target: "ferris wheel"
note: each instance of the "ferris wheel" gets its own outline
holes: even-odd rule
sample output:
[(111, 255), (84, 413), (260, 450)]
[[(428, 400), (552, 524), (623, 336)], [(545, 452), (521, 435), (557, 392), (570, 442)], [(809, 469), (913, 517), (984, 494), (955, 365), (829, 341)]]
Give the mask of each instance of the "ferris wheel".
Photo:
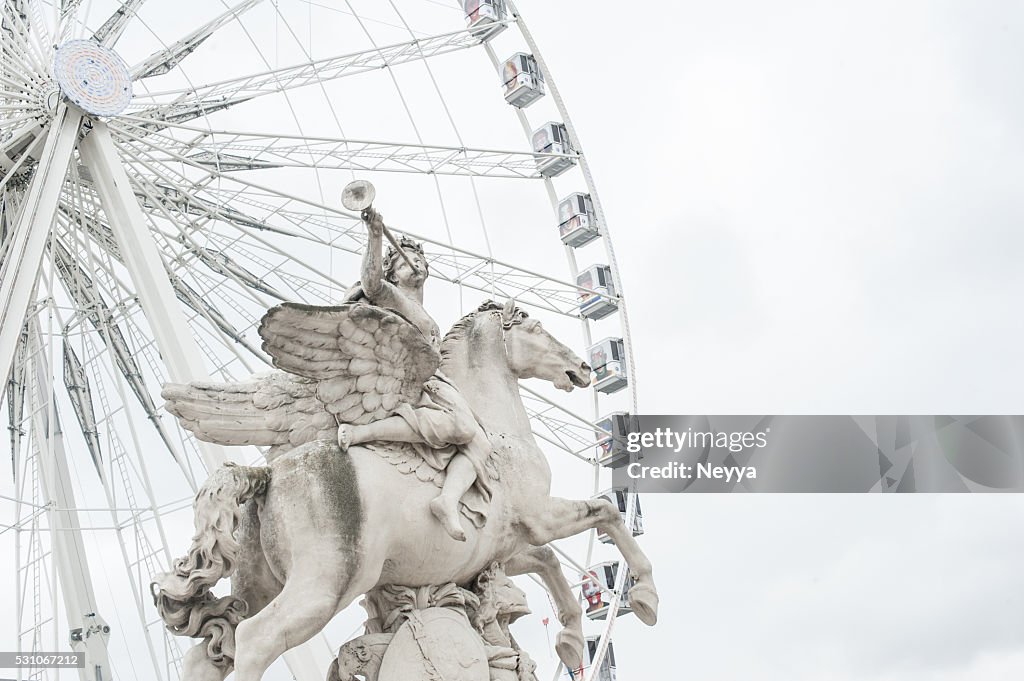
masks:
[[(245, 0), (237, 4), (88, 0), (7, 0), (0, 25), (0, 369), (10, 436), (13, 484), (4, 495), (3, 553), (14, 557), (16, 648), (28, 652), (74, 649), (87, 657), (82, 679), (138, 678), (176, 681), (187, 643), (165, 632), (149, 597), (150, 576), (165, 569), (189, 535), (191, 497), (210, 469), (229, 459), (258, 463), (264, 454), (255, 448), (222, 448), (198, 441), (161, 410), (160, 387), (165, 381), (234, 380), (271, 368), (255, 331), (266, 308), (285, 300), (332, 305), (357, 276), (366, 234), (357, 214), (342, 209), (338, 192), (351, 179), (371, 179), (389, 227), (424, 242), (431, 276), (426, 303), (443, 328), (487, 298), (514, 299), (561, 339), (578, 343), (596, 373), (593, 388), (566, 396), (539, 384), (522, 386), (538, 440), (551, 459), (556, 495), (608, 495), (637, 535), (643, 526), (636, 495), (610, 491), (610, 467), (621, 464), (628, 416), (637, 412), (637, 390), (622, 283), (594, 179), (554, 80), (519, 11), (509, 0), (402, 0), (319, 3), (308, 0)], [(628, 607), (629, 576), (622, 561), (594, 533), (554, 547), (591, 620), (583, 676), (608, 681), (616, 676), (610, 634)], [(292, 675), (301, 681), (324, 678), (323, 652), (344, 642), (327, 634), (285, 656)], [(24, 678), (63, 679), (51, 670), (25, 670)], [(556, 678), (579, 678), (580, 670), (552, 669)]]

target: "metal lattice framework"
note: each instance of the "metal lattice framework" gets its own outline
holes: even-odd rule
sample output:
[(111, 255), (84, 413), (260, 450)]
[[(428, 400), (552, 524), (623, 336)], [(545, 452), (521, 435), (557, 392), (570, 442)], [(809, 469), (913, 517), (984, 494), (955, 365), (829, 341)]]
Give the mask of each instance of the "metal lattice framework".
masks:
[[(544, 388), (522, 387), (538, 440), (595, 494), (604, 478), (594, 450), (596, 417), (611, 411), (636, 411), (636, 385), (623, 290), (602, 209), (586, 157), (546, 64), (515, 6), (489, 24), (487, 34), (467, 23), (459, 2), (395, 0), (357, 9), (350, 1), (333, 8), (302, 0), (245, 0), (178, 34), (161, 26), (181, 22), (143, 1), (7, 0), (0, 19), (0, 365), (12, 460), (13, 492), (0, 499), (10, 518), (0, 533), (18, 562), (14, 605), (19, 651), (54, 650), (72, 645), (89, 659), (81, 678), (178, 679), (185, 643), (166, 634), (148, 598), (149, 576), (166, 568), (174, 551), (168, 537), (187, 515), (192, 495), (209, 470), (231, 457), (258, 461), (262, 452), (231, 452), (196, 440), (162, 412), (158, 389), (164, 381), (233, 380), (270, 367), (255, 330), (265, 309), (281, 300), (333, 303), (354, 277), (365, 243), (365, 228), (333, 198), (346, 177), (372, 177), (379, 187), (431, 209), (406, 234), (425, 242), (431, 275), (452, 318), (485, 297), (510, 298), (589, 347), (597, 333), (624, 339), (630, 389), (614, 395), (558, 397)], [(546, 119), (504, 104), (494, 71), (500, 50), (532, 52), (547, 80)], [(558, 243), (558, 197), (572, 191), (589, 192), (602, 238), (585, 253)], [(591, 265), (595, 251), (611, 268), (618, 314), (598, 323), (580, 315), (577, 257)], [(285, 656), (296, 679), (322, 679), (329, 646), (317, 639)], [(547, 119), (565, 123), (571, 149), (554, 153), (533, 151), (530, 131)], [(571, 582), (579, 585), (597, 550), (592, 536), (585, 544), (556, 546)], [(363, 89), (388, 102), (393, 120), (378, 121), (342, 106)], [(340, 32), (337, 43), (363, 47), (337, 55), (315, 50), (315, 6), (326, 31)], [(594, 663), (605, 656), (627, 570), (619, 570)], [(146, 653), (118, 656), (117, 639), (130, 630)], [(576, 167), (554, 179), (539, 170), (557, 160)], [(464, 222), (479, 225), (471, 238), (457, 231)], [(38, 669), (25, 678), (58, 678)], [(348, 136), (361, 128), (389, 133)], [(118, 54), (138, 56), (122, 66)], [(630, 496), (627, 521), (637, 512)]]

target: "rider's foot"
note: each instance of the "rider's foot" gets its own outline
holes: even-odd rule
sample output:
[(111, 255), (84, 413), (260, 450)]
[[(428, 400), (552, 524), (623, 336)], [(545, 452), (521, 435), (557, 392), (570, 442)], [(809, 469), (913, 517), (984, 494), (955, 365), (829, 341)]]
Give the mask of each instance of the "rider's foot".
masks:
[(445, 503), (445, 498), (439, 495), (430, 502), (429, 507), (432, 513), (443, 526), (449, 535), (454, 539), (462, 542), (466, 541), (466, 536), (459, 520), (457, 507), (452, 507)]
[(338, 444), (343, 452), (347, 452), (352, 442), (352, 426), (347, 424), (342, 424), (338, 426), (337, 436)]

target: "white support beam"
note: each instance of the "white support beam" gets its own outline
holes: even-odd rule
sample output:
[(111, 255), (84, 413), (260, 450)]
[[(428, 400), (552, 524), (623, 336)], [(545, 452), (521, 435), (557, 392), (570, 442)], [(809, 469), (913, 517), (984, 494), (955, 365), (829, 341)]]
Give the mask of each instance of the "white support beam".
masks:
[(125, 0), (93, 35), (93, 40), (108, 47), (112, 47), (120, 37), (127, 25), (136, 14), (138, 10), (145, 0)]
[(32, 429), (38, 452), (41, 482), (47, 504), (53, 550), (68, 626), (75, 637), (69, 642), (72, 649), (85, 655), (85, 666), (78, 671), (82, 681), (108, 681), (112, 678), (107, 651), (110, 629), (98, 614), (92, 579), (77, 511), (77, 507), (60, 423), (52, 390), (53, 377), (45, 351), (40, 340), (39, 323), (37, 317), (30, 326), (28, 355), (32, 358), (34, 390), (29, 391), (33, 416)]
[(147, 138), (147, 126), (152, 125), (143, 117), (125, 115), (113, 124), (113, 133), (128, 143), (140, 142), (157, 153), (154, 160), (164, 162), (185, 158), (196, 164), (225, 172), (287, 167), (406, 173), (493, 177), (537, 180), (543, 178), (538, 166), (551, 159), (563, 158), (575, 160), (577, 155), (397, 142), (390, 141), (292, 135), (270, 132), (212, 129), (168, 122), (163, 125), (170, 131), (182, 131), (180, 135), (163, 134)]
[(0, 272), (0, 384), (5, 384), (13, 361), (17, 344), (31, 300), (41, 266), (46, 245), (55, 216), (61, 192), (78, 135), (82, 114), (78, 109), (61, 104), (51, 125), (35, 173), (20, 210)]
[[(140, 304), (154, 335), (159, 351), (173, 381), (209, 380), (190, 328), (166, 272), (156, 244), (149, 230), (137, 197), (119, 157), (108, 127), (105, 123), (96, 121), (92, 131), (80, 145), (80, 154), (83, 162), (90, 170), (105, 213), (118, 244), (125, 265), (137, 290)], [(322, 635), (286, 653), (285, 660), (297, 681), (319, 681), (324, 678), (333, 655)], [(197, 441), (208, 471), (214, 470), (227, 460), (225, 449), (218, 445)]]
[[(148, 228), (148, 224), (122, 164), (106, 123), (94, 120), (92, 130), (80, 144), (80, 154), (83, 162), (90, 170), (105, 213), (118, 244), (120, 253), (137, 291), (139, 300), (170, 378), (174, 382), (186, 383), (195, 380), (208, 380), (208, 375), (191, 329), (173, 290), (157, 246)], [(212, 472), (228, 459), (223, 447), (204, 442), (197, 442), (207, 468)]]
[(154, 121), (182, 121), (195, 119), (212, 109), (222, 108), (263, 96), (310, 85), (327, 83), (338, 78), (420, 60), (481, 45), (473, 29), (466, 28), (446, 33), (416, 38), (405, 42), (373, 47), (360, 51), (306, 62), (212, 83), (167, 91), (137, 93), (131, 108), (141, 116)]

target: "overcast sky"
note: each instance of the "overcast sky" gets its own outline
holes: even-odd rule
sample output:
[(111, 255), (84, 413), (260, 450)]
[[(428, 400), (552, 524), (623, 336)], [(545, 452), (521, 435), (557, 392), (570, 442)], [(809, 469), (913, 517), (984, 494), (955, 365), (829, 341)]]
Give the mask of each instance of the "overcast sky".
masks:
[[(520, 3), (565, 96), (595, 171), (620, 255), (636, 348), (642, 412), (658, 413), (1022, 413), (1024, 267), (1023, 91), (1018, 83), (1024, 55), (1024, 8), (1017, 2), (784, 2), (648, 3), (636, 11), (608, 1), (527, 3)], [(616, 631), (621, 678), (675, 678), (708, 681), (992, 681), (1024, 678), (1024, 500), (1018, 496), (757, 496), (647, 496), (643, 498), (649, 549), (662, 593), (662, 621), (651, 631), (630, 620)]]
[[(637, 358), (640, 407), (644, 413), (1024, 413), (1021, 295), (1024, 290), (1022, 212), (1024, 6), (1013, 2), (692, 2), (646, 3), (520, 0), (519, 5), (566, 100), (590, 162), (618, 250)], [(1008, 496), (652, 496), (643, 498), (647, 534), (643, 537), (661, 592), (661, 622), (651, 630), (629, 616), (618, 621), (615, 636), (619, 678), (726, 681), (1017, 681), (1024, 676), (1024, 497)], [(523, 620), (523, 637), (549, 680), (553, 666), (537, 621)], [(547, 615), (546, 603), (531, 589), (534, 613)], [(287, 679), (281, 664), (266, 678)]]

